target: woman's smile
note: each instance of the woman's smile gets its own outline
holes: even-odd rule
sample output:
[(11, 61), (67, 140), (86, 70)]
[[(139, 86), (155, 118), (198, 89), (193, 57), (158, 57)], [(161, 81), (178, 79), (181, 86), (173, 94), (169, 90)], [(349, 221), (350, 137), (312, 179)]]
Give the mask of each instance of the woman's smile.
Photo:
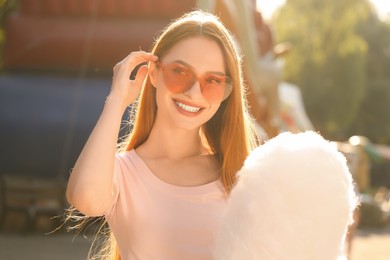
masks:
[(201, 113), (202, 110), (203, 112), (204, 107), (198, 106), (199, 105), (190, 104), (187, 102), (179, 100), (174, 100), (174, 104), (175, 103), (178, 110), (183, 114), (187, 116), (195, 116)]

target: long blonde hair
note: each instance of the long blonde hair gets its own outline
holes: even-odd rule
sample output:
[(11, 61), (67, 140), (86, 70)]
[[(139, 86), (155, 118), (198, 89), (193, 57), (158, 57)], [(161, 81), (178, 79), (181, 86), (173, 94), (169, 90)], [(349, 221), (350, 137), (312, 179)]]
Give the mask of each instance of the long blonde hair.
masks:
[[(180, 41), (187, 38), (201, 36), (215, 41), (220, 47), (224, 55), (226, 67), (226, 74), (232, 78), (233, 90), (229, 97), (223, 101), (215, 115), (201, 128), (201, 135), (217, 158), (220, 168), (220, 174), (226, 193), (230, 192), (236, 182), (236, 175), (249, 153), (258, 143), (254, 123), (248, 111), (241, 66), (241, 60), (231, 35), (216, 16), (200, 11), (193, 11), (183, 16), (169, 25), (155, 42), (152, 53), (161, 58)], [(121, 150), (130, 150), (138, 147), (146, 141), (152, 129), (156, 117), (157, 109), (155, 89), (148, 77), (144, 83), (139, 99), (132, 131), (129, 135), (121, 144)], [(96, 256), (105, 259), (121, 259), (111, 231), (104, 250)]]

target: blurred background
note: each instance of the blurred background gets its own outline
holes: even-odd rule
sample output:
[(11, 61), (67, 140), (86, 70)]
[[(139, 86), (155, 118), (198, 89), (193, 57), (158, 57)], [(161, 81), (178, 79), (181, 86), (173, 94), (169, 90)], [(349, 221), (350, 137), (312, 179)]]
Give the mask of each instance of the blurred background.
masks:
[[(110, 87), (113, 66), (131, 52), (139, 49), (148, 51), (161, 30), (172, 20), (189, 11), (199, 8), (215, 13), (235, 36), (243, 55), (244, 73), (252, 115), (256, 120), (259, 132), (264, 141), (284, 131), (299, 132), (313, 129), (333, 142), (346, 157), (362, 201), (361, 206), (355, 215), (356, 223), (350, 230), (347, 243), (350, 247), (349, 259), (390, 259), (390, 22), (390, 1), (384, 0), (256, 0), (17, 0), (0, 0), (0, 253), (1, 259), (85, 259), (94, 231), (86, 231), (87, 239), (80, 235), (73, 240), (74, 233), (68, 234), (64, 227), (47, 236), (61, 224), (61, 218), (51, 218), (63, 215), (68, 205), (64, 197), (66, 182), (72, 167), (99, 115)], [(124, 124), (119, 138), (129, 132), (129, 112), (123, 115)]]

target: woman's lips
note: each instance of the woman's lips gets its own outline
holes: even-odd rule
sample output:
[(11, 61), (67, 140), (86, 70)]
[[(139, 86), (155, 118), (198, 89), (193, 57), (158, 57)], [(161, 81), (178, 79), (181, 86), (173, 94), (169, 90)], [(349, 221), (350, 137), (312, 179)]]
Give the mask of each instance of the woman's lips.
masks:
[(181, 112), (187, 115), (195, 116), (196, 115), (200, 113), (204, 108), (204, 107), (197, 106), (184, 101), (178, 100), (174, 100), (174, 102), (179, 110)]

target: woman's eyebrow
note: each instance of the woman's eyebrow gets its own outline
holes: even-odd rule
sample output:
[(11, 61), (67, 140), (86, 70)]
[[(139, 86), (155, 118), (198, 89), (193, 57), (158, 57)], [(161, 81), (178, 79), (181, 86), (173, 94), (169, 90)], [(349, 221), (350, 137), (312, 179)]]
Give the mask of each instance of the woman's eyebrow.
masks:
[[(172, 62), (174, 63), (178, 63), (187, 67), (190, 69), (196, 74), (195, 72), (196, 72), (195, 68), (186, 62), (182, 60), (176, 60)], [(226, 74), (220, 71), (208, 71), (204, 73), (211, 73), (220, 75), (225, 76), (226, 76)]]
[(176, 60), (172, 62), (174, 63), (178, 63), (185, 66), (186, 67), (187, 67), (193, 71), (195, 71), (194, 67), (189, 64), (186, 62), (182, 60)]

